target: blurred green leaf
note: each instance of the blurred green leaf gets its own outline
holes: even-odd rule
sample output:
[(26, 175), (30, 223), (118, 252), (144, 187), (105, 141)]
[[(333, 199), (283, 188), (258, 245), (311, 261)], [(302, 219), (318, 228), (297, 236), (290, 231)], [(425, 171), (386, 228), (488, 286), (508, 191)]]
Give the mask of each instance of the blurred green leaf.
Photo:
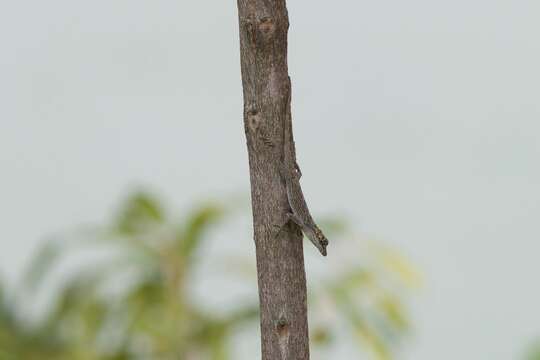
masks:
[(346, 232), (349, 227), (348, 223), (341, 217), (333, 217), (327, 216), (329, 217), (324, 217), (318, 220), (318, 224), (328, 237), (342, 235)]
[(31, 259), (30, 264), (23, 277), (23, 283), (30, 291), (36, 290), (37, 287), (48, 275), (53, 266), (56, 265), (58, 259), (62, 253), (62, 248), (58, 242), (54, 240), (47, 241), (38, 248), (38, 250)]
[(217, 204), (209, 204), (196, 209), (189, 217), (179, 239), (179, 252), (183, 258), (187, 259), (191, 258), (196, 250), (199, 246), (205, 232), (214, 225), (216, 225), (222, 218), (225, 213), (225, 209)]
[(8, 309), (7, 300), (5, 297), (6, 296), (3, 282), (0, 281), (0, 325), (6, 322), (6, 321), (10, 315), (10, 310)]
[(247, 304), (238, 309), (231, 310), (224, 320), (225, 325), (229, 328), (237, 327), (250, 322), (258, 319), (259, 315), (259, 309), (258, 304), (253, 304), (249, 305)]
[(383, 337), (371, 326), (369, 321), (363, 316), (359, 308), (352, 299), (351, 294), (347, 292), (341, 292), (337, 300), (337, 304), (343, 315), (343, 316), (352, 328), (355, 335), (366, 347), (373, 355), (376, 359), (381, 360), (390, 359), (390, 350), (386, 344)]
[(406, 331), (409, 327), (409, 322), (405, 314), (402, 304), (400, 304), (399, 299), (394, 296), (387, 295), (378, 301), (377, 305), (382, 311), (385, 316), (386, 320), (391, 322), (393, 327), (401, 331)]
[[(54, 304), (43, 321), (35, 326), (30, 326), (16, 316), (16, 304), (9, 303), (0, 286), (0, 359), (43, 360), (137, 360), (145, 359), (168, 360), (187, 359), (210, 360), (229, 360), (231, 339), (246, 324), (253, 326), (259, 315), (256, 299), (213, 313), (191, 298), (192, 279), (197, 261), (201, 259), (197, 253), (208, 234), (231, 210), (222, 203), (205, 203), (193, 209), (180, 224), (167, 224), (163, 210), (157, 199), (145, 192), (138, 192), (129, 197), (122, 205), (118, 216), (109, 226), (95, 227), (86, 232), (72, 235), (67, 240), (48, 242), (34, 255), (24, 279), (32, 289), (50, 277), (52, 269), (74, 249), (93, 249), (100, 248), (114, 249), (113, 257), (74, 272), (56, 294)], [(349, 327), (352, 338), (361, 342), (364, 349), (370, 350), (374, 359), (389, 360), (394, 350), (395, 341), (409, 326), (399, 293), (392, 291), (394, 282), (387, 282), (388, 273), (399, 273), (398, 281), (407, 282), (414, 276), (398, 253), (380, 251), (376, 266), (356, 265), (326, 281), (324, 289), (313, 292), (315, 299), (314, 304), (334, 306), (341, 318), (341, 324)], [(340, 340), (335, 335), (339, 328), (337, 323), (327, 319), (311, 329), (312, 344), (329, 347)], [(254, 262), (220, 259), (227, 264), (225, 272), (230, 275), (234, 271), (255, 274)], [(337, 236), (346, 232), (347, 224), (338, 218), (329, 218), (321, 222), (324, 231)]]
[(395, 250), (388, 247), (377, 244), (374, 250), (374, 254), (378, 257), (378, 262), (388, 270), (393, 272), (404, 285), (410, 288), (419, 288), (422, 283), (422, 278), (420, 273), (405, 257)]
[(146, 231), (153, 226), (163, 223), (164, 219), (164, 212), (158, 200), (148, 193), (146, 192), (139, 192), (131, 195), (123, 204), (115, 222), (116, 227), (121, 234), (130, 235), (139, 234)]
[(408, 329), (409, 325), (405, 311), (400, 301), (400, 296), (398, 292), (394, 293), (387, 289), (386, 273), (382, 273), (375, 269), (360, 267), (356, 267), (337, 276), (325, 286), (343, 320), (352, 328), (355, 335), (375, 359), (391, 359), (394, 347), (398, 344), (397, 339)]
[(329, 346), (332, 341), (333, 340), (330, 328), (320, 326), (318, 327), (313, 328), (315, 329), (310, 330), (310, 339), (313, 344), (320, 346)]
[(530, 347), (532, 348), (529, 350), (527, 355), (525, 359), (528, 360), (540, 360), (540, 341)]

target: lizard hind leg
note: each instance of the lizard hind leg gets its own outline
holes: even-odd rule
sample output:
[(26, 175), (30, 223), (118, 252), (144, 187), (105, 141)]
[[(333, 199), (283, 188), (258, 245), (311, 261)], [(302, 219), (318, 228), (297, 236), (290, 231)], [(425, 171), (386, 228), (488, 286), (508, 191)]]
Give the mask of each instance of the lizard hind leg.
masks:
[(287, 219), (281, 224), (276, 224), (272, 225), (276, 228), (276, 237), (282, 232), (287, 225), (291, 222), (298, 225), (301, 228), (303, 228), (303, 225), (301, 221), (294, 213), (288, 211), (287, 215)]
[(292, 221), (293, 222), (302, 228), (304, 227), (304, 225), (300, 218), (295, 214), (291, 212), (290, 211), (287, 215), (288, 220)]
[(291, 222), (297, 225), (297, 227), (293, 228), (293, 230), (294, 232), (300, 234), (298, 235), (302, 235), (305, 226), (301, 219), (295, 214), (291, 212), (290, 212), (286, 213), (290, 223)]
[(273, 226), (276, 230), (276, 232), (275, 236), (277, 237), (289, 223), (291, 220), (287, 213), (287, 217), (285, 221), (281, 223), (277, 224), (273, 224)]

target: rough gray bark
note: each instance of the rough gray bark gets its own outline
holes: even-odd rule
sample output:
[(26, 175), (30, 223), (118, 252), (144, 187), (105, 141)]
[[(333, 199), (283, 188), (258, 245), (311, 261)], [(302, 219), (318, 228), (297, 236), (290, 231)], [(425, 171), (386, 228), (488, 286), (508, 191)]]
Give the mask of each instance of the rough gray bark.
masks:
[(242, 79), (244, 100), (244, 120), (249, 158), (253, 217), (257, 264), (261, 318), (262, 360), (309, 360), (309, 343), (307, 318), (306, 289), (302, 235), (297, 225), (289, 223), (284, 231), (279, 231), (279, 226), (286, 222), (289, 206), (284, 182), (279, 173), (280, 164), (283, 160), (284, 141), (294, 141), (284, 138), (284, 127), (291, 112), (289, 99), (291, 90), (288, 76), (287, 57), (287, 37), (289, 24), (285, 0), (238, 0), (240, 35)]

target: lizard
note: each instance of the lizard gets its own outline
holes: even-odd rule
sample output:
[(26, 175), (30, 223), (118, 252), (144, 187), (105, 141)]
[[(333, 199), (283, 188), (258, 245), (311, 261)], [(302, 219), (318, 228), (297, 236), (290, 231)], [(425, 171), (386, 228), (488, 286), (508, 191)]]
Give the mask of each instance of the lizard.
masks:
[(279, 171), (281, 176), (285, 183), (288, 202), (290, 210), (287, 214), (287, 220), (284, 225), (291, 221), (298, 225), (302, 231), (315, 246), (323, 256), (327, 256), (327, 249), (328, 241), (326, 237), (316, 224), (311, 215), (302, 191), (299, 179), (303, 176), (296, 160), (296, 154), (292, 129), (292, 120), (290, 107), (291, 105), (291, 80), (288, 76), (288, 97), (284, 127), (283, 128), (283, 156)]

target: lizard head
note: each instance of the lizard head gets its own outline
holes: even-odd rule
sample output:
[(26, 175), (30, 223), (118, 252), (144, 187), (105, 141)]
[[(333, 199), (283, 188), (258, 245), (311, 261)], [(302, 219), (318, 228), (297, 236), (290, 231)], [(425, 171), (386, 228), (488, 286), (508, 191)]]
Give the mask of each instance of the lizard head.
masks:
[(327, 256), (327, 252), (326, 248), (329, 242), (321, 230), (317, 227), (313, 230), (313, 237), (308, 237), (317, 248), (323, 256)]

